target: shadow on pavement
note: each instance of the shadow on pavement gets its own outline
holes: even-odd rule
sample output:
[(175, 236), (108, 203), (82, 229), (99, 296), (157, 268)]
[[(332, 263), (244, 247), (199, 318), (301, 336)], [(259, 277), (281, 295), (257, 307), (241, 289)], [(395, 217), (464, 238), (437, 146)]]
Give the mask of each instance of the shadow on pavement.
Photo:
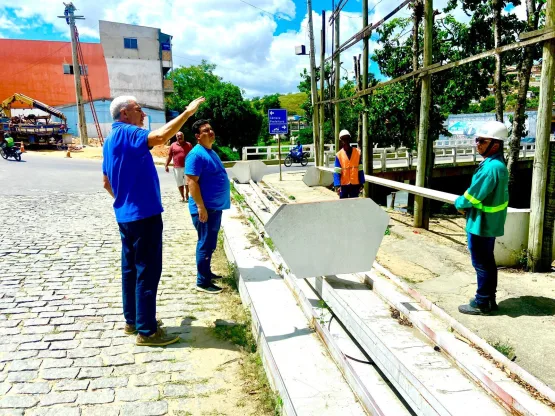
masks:
[(555, 299), (539, 296), (522, 296), (504, 300), (499, 303), (499, 310), (495, 315), (503, 315), (516, 318), (522, 316), (555, 316)]

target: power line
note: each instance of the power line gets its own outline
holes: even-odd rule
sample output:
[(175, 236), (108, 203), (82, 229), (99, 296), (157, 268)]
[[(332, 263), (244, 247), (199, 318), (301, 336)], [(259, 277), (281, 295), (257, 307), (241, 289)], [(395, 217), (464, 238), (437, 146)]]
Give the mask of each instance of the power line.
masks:
[(42, 57), (30, 65), (21, 70), (18, 71), (11, 74), (7, 74), (10, 76), (16, 75), (29, 69), (37, 65), (47, 58), (54, 55), (62, 49), (66, 47), (70, 46), (70, 43), (65, 43), (64, 41), (64, 45), (63, 45), (59, 48), (53, 52), (49, 54)]
[(259, 10), (262, 12), (274, 17), (277, 19), (282, 19), (282, 17), (278, 15), (267, 11), (259, 7), (248, 2), (244, 0), (238, 0), (241, 2)]

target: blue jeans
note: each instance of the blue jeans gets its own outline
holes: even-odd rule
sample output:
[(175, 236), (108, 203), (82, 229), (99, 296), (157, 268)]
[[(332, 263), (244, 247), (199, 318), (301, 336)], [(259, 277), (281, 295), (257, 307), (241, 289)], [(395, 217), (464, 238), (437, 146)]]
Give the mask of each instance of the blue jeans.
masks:
[(340, 199), (351, 198), (357, 198), (359, 197), (361, 185), (342, 185), (340, 191)]
[(208, 209), (208, 221), (204, 223), (200, 222), (198, 214), (192, 214), (192, 218), (193, 224), (197, 230), (198, 238), (196, 253), (197, 273), (197, 286), (206, 286), (211, 284), (212, 273), (211, 270), (211, 259), (217, 245), (218, 234), (221, 226), (222, 212), (221, 210), (212, 210)]
[(495, 301), (496, 295), (496, 291), (498, 280), (498, 272), (494, 256), (495, 237), (481, 237), (468, 232), (468, 246), (471, 256), (472, 264), (476, 271), (477, 277), (477, 290), (475, 298), (478, 305), (488, 305), (489, 301)]
[(122, 292), (124, 316), (127, 324), (135, 325), (139, 333), (145, 336), (151, 335), (157, 330), (156, 313), (156, 296), (162, 270), (162, 238), (163, 224), (161, 214), (147, 218), (127, 223), (119, 223), (122, 246), (121, 262), (122, 266)]

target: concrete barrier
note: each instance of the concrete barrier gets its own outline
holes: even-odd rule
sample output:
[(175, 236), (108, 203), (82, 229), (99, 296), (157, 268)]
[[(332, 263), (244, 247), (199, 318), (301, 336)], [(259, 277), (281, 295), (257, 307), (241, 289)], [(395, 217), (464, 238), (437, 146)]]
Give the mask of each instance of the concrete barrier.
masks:
[(293, 274), (298, 278), (350, 273), (371, 269), (378, 250), (389, 222), (389, 216), (371, 199), (356, 198), (309, 203), (303, 203), (282, 205), (265, 225), (267, 233)]
[(258, 182), (262, 179), (266, 172), (266, 165), (262, 161), (257, 160), (253, 161), (240, 161), (236, 162), (232, 169), (233, 173), (239, 182), (239, 183), (246, 184), (251, 180)]
[(306, 185), (310, 187), (317, 186), (323, 186), (327, 187), (333, 185), (333, 173), (319, 169), (315, 167), (309, 167), (303, 177), (303, 181)]
[(495, 256), (497, 265), (507, 267), (518, 266), (524, 253), (528, 246), (528, 238), (530, 209), (519, 209), (509, 208), (504, 230), (504, 236), (497, 238), (495, 246)]

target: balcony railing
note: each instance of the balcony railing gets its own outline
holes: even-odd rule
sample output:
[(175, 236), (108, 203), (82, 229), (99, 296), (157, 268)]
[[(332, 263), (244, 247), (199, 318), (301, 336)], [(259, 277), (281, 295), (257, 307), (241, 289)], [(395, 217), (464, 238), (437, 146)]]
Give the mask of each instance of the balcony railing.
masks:
[(165, 93), (173, 93), (174, 91), (174, 85), (173, 80), (165, 79), (163, 81), (163, 88)]

